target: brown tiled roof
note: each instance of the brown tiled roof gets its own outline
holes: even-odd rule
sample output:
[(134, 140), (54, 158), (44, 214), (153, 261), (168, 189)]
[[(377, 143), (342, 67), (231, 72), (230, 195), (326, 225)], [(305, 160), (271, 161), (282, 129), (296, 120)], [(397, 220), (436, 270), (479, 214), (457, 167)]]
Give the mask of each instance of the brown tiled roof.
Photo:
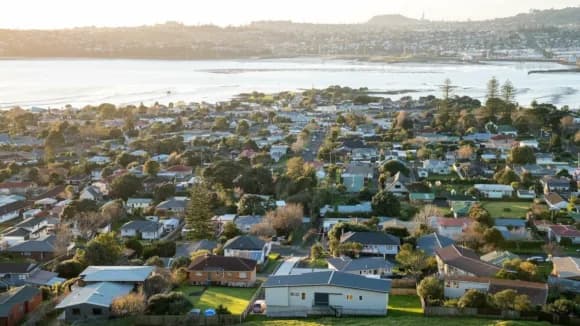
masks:
[(571, 226), (561, 225), (551, 225), (550, 228), (554, 234), (555, 234), (562, 237), (580, 237), (580, 231)]
[(509, 289), (513, 289), (519, 294), (523, 294), (528, 296), (532, 304), (537, 305), (542, 305), (546, 303), (548, 292), (548, 284), (544, 283), (531, 282), (518, 280), (499, 279), (495, 278), (483, 277), (459, 276), (451, 276), (444, 278), (447, 280), (454, 280), (470, 282), (485, 283), (489, 283), (489, 293), (493, 294)]
[(499, 267), (480, 260), (480, 258), (473, 250), (455, 245), (451, 245), (446, 247), (437, 249), (436, 252), (437, 256), (446, 264), (477, 276), (494, 276), (500, 269)]
[(229, 257), (213, 255), (203, 256), (203, 255), (195, 258), (190, 264), (188, 269), (191, 271), (208, 271), (212, 270), (229, 271), (251, 271), (255, 270), (257, 262), (255, 260), (237, 257)]

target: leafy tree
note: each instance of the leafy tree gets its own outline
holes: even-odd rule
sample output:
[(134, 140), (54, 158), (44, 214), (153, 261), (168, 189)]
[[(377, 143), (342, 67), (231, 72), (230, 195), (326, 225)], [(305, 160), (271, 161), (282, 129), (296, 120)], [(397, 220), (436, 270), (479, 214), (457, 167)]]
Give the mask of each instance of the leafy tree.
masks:
[(527, 164), (535, 164), (536, 162), (536, 158), (534, 152), (532, 148), (527, 146), (523, 146), (519, 147), (514, 147), (510, 152), (510, 162), (514, 164), (518, 164), (522, 165)]
[(184, 267), (188, 267), (191, 261), (190, 257), (182, 256), (173, 260), (171, 265), (171, 269), (174, 270)]
[(507, 289), (496, 293), (492, 295), (492, 299), (495, 305), (499, 308), (503, 310), (509, 310), (507, 309), (513, 310), (513, 308), (515, 301), (516, 296), (517, 298), (517, 293), (515, 290), (511, 289)]
[(240, 199), (238, 203), (238, 215), (263, 215), (266, 211), (266, 200), (262, 197), (257, 195), (249, 194), (244, 194)]
[(315, 259), (313, 260), (319, 259), (324, 257), (324, 250), (323, 246), (319, 243), (318, 242), (312, 246), (310, 250), (310, 259)]
[(148, 160), (144, 165), (143, 168), (143, 172), (150, 176), (154, 177), (157, 176), (157, 175), (160, 170), (160, 166), (158, 162), (152, 160)]
[(247, 136), (249, 132), (250, 127), (247, 121), (246, 120), (242, 120), (238, 122), (236, 130), (236, 133), (241, 136)]
[(90, 241), (88, 243), (85, 249), (85, 253), (86, 265), (115, 265), (122, 253), (122, 247), (119, 241), (116, 237), (114, 233), (104, 233), (99, 235)]
[(170, 280), (171, 276), (166, 270), (162, 269), (156, 269), (158, 270), (146, 279), (143, 286), (143, 290), (147, 297), (151, 297), (153, 295), (165, 292), (169, 288), (171, 284)]
[(384, 190), (377, 193), (376, 195), (372, 197), (371, 205), (374, 213), (381, 216), (395, 217), (400, 215), (401, 205), (399, 199), (392, 193)]
[(475, 204), (473, 205), (472, 205), (469, 211), (468, 216), (472, 219), (476, 221), (480, 224), (488, 227), (492, 227), (494, 224), (494, 222), (489, 212), (479, 204)]
[(61, 262), (55, 267), (55, 271), (61, 278), (70, 279), (76, 277), (85, 269), (85, 265), (75, 259), (68, 259), (70, 260), (65, 260)]
[(287, 204), (286, 206), (277, 208), (273, 211), (266, 212), (265, 220), (271, 225), (278, 235), (288, 235), (294, 230), (298, 229), (302, 224), (304, 215), (304, 211), (302, 205), (298, 204)]
[(521, 294), (523, 295), (517, 295), (514, 300), (513, 309), (520, 312), (528, 311), (532, 310), (533, 307), (529, 297), (527, 295)]
[(135, 253), (137, 256), (141, 256), (143, 252), (143, 246), (139, 240), (135, 238), (130, 238), (126, 240), (125, 240), (124, 244), (125, 248), (131, 249), (135, 251)]
[(156, 241), (147, 246), (143, 250), (143, 259), (147, 259), (154, 256), (165, 257), (171, 257), (175, 255), (176, 249), (176, 245), (175, 241), (163, 240), (159, 240), (161, 241)]
[(70, 221), (81, 213), (94, 212), (98, 211), (98, 205), (95, 201), (87, 199), (83, 199), (81, 200), (75, 200), (71, 201), (68, 205), (66, 205), (61, 214), (61, 218), (66, 221)]
[(412, 276), (416, 278), (420, 276), (423, 270), (428, 267), (428, 263), (426, 254), (420, 250), (414, 250), (411, 244), (408, 243), (401, 246), (401, 250), (397, 254), (395, 258), (396, 260), (407, 274)]
[(498, 229), (494, 228), (489, 228), (484, 231), (484, 240), (486, 244), (488, 250), (490, 251), (494, 249), (500, 249), (504, 246), (505, 240), (502, 234)]
[(464, 294), (458, 301), (458, 308), (484, 308), (488, 306), (488, 296), (486, 293), (479, 291), (475, 289), (468, 289)]
[(145, 265), (150, 266), (164, 267), (164, 261), (158, 256), (152, 256), (145, 261)]
[(157, 186), (155, 187), (153, 196), (154, 196), (155, 201), (160, 202), (164, 201), (170, 198), (175, 195), (176, 189), (175, 185), (172, 183), (168, 182)]
[(382, 165), (382, 171), (387, 172), (392, 176), (399, 172), (405, 176), (409, 176), (410, 171), (409, 170), (403, 163), (397, 160), (391, 160)]
[(130, 163), (135, 161), (136, 159), (135, 157), (126, 152), (123, 152), (119, 154), (116, 159), (116, 163), (120, 166), (124, 168), (128, 166)]
[(179, 292), (168, 292), (170, 293), (156, 294), (149, 298), (147, 305), (146, 313), (152, 315), (179, 315), (184, 313), (190, 310), (192, 306), (191, 302), (185, 297), (183, 293)]
[(114, 179), (111, 184), (111, 190), (110, 192), (113, 197), (120, 198), (126, 200), (130, 197), (134, 195), (142, 189), (142, 184), (141, 180), (137, 177), (131, 174), (124, 174)]
[(506, 167), (506, 168), (500, 171), (494, 175), (494, 179), (500, 184), (509, 185), (520, 180), (518, 175), (511, 169)]
[(229, 129), (229, 125), (225, 117), (216, 117), (216, 118), (212, 127), (212, 131), (226, 131)]
[(189, 231), (186, 238), (197, 240), (208, 239), (212, 238), (214, 231), (214, 227), (211, 219), (214, 215), (211, 210), (211, 195), (204, 184), (195, 184), (191, 190), (189, 206), (187, 211), (186, 220), (186, 227)]
[(550, 143), (549, 146), (551, 151), (559, 151), (561, 150), (562, 142), (561, 138), (559, 134), (553, 134), (550, 139)]
[(426, 301), (430, 301), (439, 300), (443, 298), (443, 284), (438, 278), (430, 276), (425, 278), (421, 281), (417, 287), (417, 293)]
[(238, 228), (235, 223), (231, 222), (228, 222), (224, 224), (222, 235), (227, 239), (231, 239), (241, 234), (241, 232)]

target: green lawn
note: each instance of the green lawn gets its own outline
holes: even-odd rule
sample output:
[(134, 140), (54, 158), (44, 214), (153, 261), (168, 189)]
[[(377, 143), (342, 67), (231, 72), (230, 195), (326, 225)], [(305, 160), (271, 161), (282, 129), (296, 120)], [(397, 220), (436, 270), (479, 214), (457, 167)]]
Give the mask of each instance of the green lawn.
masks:
[(192, 303), (194, 307), (203, 310), (209, 308), (217, 308), (220, 304), (229, 309), (232, 314), (241, 314), (249, 303), (250, 299), (256, 291), (256, 288), (241, 288), (219, 287), (210, 287), (200, 296), (190, 295), (195, 292), (201, 291), (202, 287), (200, 286), (181, 286), (174, 291), (178, 291), (183, 292)]
[(268, 259), (268, 260), (265, 265), (260, 271), (260, 274), (264, 274), (268, 275), (272, 274), (283, 261), (279, 259), (277, 260)]
[[(492, 201), (488, 202), (482, 202), (482, 206), (490, 213), (493, 218), (525, 218), (526, 214), (531, 206), (531, 202), (515, 202)], [(506, 207), (510, 211), (505, 211)]]
[(410, 295), (393, 295), (389, 297), (388, 314), (392, 316), (413, 315), (422, 315), (423, 311), (420, 300), (418, 296)]

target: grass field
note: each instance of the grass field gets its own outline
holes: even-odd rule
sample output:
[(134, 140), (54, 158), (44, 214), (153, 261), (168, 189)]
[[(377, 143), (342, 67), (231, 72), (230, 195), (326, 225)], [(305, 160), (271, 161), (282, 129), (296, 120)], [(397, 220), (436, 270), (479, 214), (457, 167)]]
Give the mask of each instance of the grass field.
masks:
[(247, 306), (251, 298), (256, 291), (256, 288), (240, 288), (218, 287), (210, 287), (200, 296), (193, 295), (191, 294), (202, 290), (202, 286), (183, 286), (176, 289), (175, 291), (183, 292), (192, 303), (194, 307), (202, 310), (209, 308), (217, 308), (220, 304), (229, 309), (232, 314), (241, 314)]
[[(496, 202), (482, 202), (482, 206), (489, 211), (490, 215), (494, 218), (524, 218), (531, 206), (531, 202), (503, 202), (500, 201)], [(505, 209), (509, 209), (509, 211), (503, 210)]]
[[(334, 318), (328, 317), (300, 319), (282, 319), (272, 320), (268, 319), (264, 316), (250, 316), (244, 325), (253, 326), (319, 326), (336, 325), (359, 326), (376, 326), (380, 325), (407, 326), (422, 325), (427, 324), (441, 326), (473, 326), (502, 325), (502, 321), (488, 319), (466, 318), (434, 317), (423, 317), (420, 301), (417, 296), (409, 296), (401, 295), (399, 296), (389, 296), (388, 317), (356, 317)], [(511, 321), (505, 326), (532, 326), (549, 325), (548, 323), (528, 322), (515, 322)]]

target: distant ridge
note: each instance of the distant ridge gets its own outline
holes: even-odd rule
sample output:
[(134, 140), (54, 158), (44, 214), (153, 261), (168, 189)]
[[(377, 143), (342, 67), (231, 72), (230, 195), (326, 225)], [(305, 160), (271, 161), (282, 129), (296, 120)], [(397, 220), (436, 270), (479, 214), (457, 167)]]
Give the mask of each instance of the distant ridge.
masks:
[(418, 25), (423, 23), (423, 21), (411, 18), (398, 14), (391, 14), (387, 15), (379, 15), (373, 17), (366, 23), (370, 25), (381, 26), (409, 26)]

